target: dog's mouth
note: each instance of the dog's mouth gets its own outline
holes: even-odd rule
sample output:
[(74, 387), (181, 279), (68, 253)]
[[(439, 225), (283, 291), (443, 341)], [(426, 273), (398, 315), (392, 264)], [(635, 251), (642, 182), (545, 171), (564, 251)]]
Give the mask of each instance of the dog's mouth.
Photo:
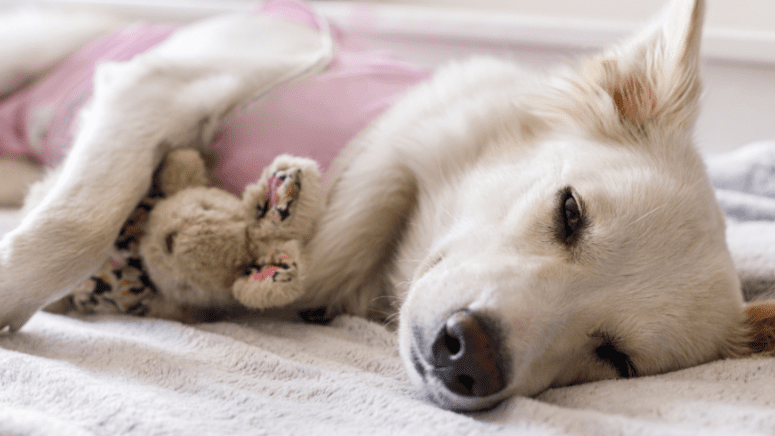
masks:
[(432, 401), (443, 408), (459, 411), (476, 411), (490, 408), (498, 404), (502, 398), (502, 392), (506, 386), (506, 363), (499, 350), (499, 334), (486, 317), (467, 310), (461, 310), (449, 317), (439, 328), (432, 344), (428, 347), (419, 328), (415, 326), (413, 330), (413, 340), (410, 346), (409, 358), (413, 368), (422, 380), (423, 389)]

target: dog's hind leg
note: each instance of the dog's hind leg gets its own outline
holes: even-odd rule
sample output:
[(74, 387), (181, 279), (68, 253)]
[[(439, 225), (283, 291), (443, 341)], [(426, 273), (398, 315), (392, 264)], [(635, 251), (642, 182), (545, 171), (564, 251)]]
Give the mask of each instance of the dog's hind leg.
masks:
[(120, 25), (122, 20), (114, 17), (93, 13), (31, 8), (0, 12), (0, 97), (9, 94), (40, 75), (95, 36)]
[(378, 143), (370, 145), (355, 157), (334, 186), (319, 222), (315, 235), (307, 247), (308, 264), (305, 280), (305, 295), (298, 304), (302, 308), (327, 307), (329, 312), (344, 311), (353, 315), (368, 316), (373, 309), (374, 300), (382, 294), (385, 261), (391, 254), (392, 244), (399, 236), (409, 214), (415, 203), (416, 183), (413, 172), (402, 164), (402, 154), (385, 144)]
[(330, 57), (330, 40), (309, 28), (286, 21), (255, 15), (214, 18), (182, 29), (158, 46), (126, 62), (100, 65), (97, 69), (92, 103), (67, 157), (62, 165), (56, 184), (28, 214), (19, 227), (0, 240), (0, 328), (18, 329), (40, 308), (68, 293), (101, 265), (122, 224), (150, 186), (153, 171), (167, 150), (175, 147), (209, 143), (224, 114), (277, 85), (324, 66)]
[[(121, 20), (113, 17), (100, 14), (59, 10), (45, 10), (34, 8), (24, 8), (0, 12), (0, 98), (15, 91), (44, 73), (91, 38), (121, 24)], [(22, 158), (15, 158), (8, 156), (0, 156), (0, 172), (4, 177), (0, 186), (0, 207), (19, 206), (30, 184), (42, 176), (41, 168)]]

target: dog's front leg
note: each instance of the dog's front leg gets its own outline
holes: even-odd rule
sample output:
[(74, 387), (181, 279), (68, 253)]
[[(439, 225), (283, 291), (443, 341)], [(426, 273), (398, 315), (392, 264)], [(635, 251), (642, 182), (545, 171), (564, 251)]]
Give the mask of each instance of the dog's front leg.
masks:
[(124, 63), (104, 64), (97, 69), (91, 107), (58, 176), (56, 184), (30, 212), (19, 227), (0, 240), (0, 328), (18, 329), (40, 308), (68, 293), (99, 267), (125, 219), (150, 186), (153, 171), (167, 150), (186, 145), (199, 145), (210, 141), (221, 119), (226, 113), (278, 84), (301, 76), (324, 66), (331, 55), (330, 41), (311, 29), (287, 21), (248, 15), (215, 18), (184, 28), (155, 48)]
[[(3, 98), (39, 77), (95, 36), (121, 25), (124, 20), (92, 12), (59, 10), (0, 8), (0, 98)], [(0, 175), (4, 176), (0, 185), (0, 207), (17, 207), (21, 204), (30, 185), (42, 177), (42, 169), (23, 158), (8, 156), (0, 156)]]
[[(129, 80), (122, 83), (103, 83), (95, 94), (93, 107), (54, 183), (49, 182), (49, 191), (29, 213), (19, 227), (4, 237), (0, 243), (0, 327), (9, 326), (13, 330), (20, 328), (34, 312), (44, 305), (62, 296), (88, 277), (103, 261), (124, 220), (149, 187), (153, 170), (160, 157), (165, 138), (143, 128), (149, 112), (122, 111), (133, 96), (141, 97)], [(112, 67), (125, 72), (134, 69), (133, 64)]]
[(388, 303), (388, 299), (376, 300), (385, 290), (386, 263), (416, 201), (417, 185), (413, 171), (405, 165), (406, 157), (401, 151), (382, 140), (378, 140), (379, 134), (369, 134), (354, 146), (362, 148), (339, 177), (329, 196), (324, 212), (320, 219), (314, 236), (307, 247), (308, 271), (305, 278), (305, 297), (298, 303), (300, 307), (327, 307), (329, 312), (335, 313), (341, 311), (360, 316), (378, 315), (383, 310), (375, 309), (375, 303)]
[(111, 16), (92, 12), (55, 9), (47, 10), (39, 8), (16, 8), (0, 8), (0, 96), (5, 96), (34, 80), (95, 36), (123, 24), (124, 20)]

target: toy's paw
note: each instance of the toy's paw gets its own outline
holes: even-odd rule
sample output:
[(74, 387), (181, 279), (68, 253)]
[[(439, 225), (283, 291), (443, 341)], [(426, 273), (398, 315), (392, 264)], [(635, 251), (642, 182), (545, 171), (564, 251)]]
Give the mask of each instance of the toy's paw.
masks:
[(254, 281), (266, 281), (275, 283), (282, 282), (289, 282), (298, 278), (298, 267), (295, 261), (286, 254), (281, 253), (272, 256), (272, 259), (263, 261), (259, 264), (252, 264), (247, 268), (246, 273), (249, 280)]
[(276, 225), (287, 220), (291, 215), (292, 210), (296, 208), (296, 203), (299, 197), (301, 190), (301, 170), (297, 168), (291, 168), (283, 170), (278, 170), (272, 173), (267, 182), (267, 189), (262, 202), (258, 204), (256, 210), (257, 214), (257, 218), (263, 225), (268, 224)]
[(234, 297), (242, 304), (246, 307), (254, 309), (264, 309), (274, 307), (280, 307), (291, 303), (299, 298), (303, 291), (299, 280), (295, 280), (291, 274), (280, 274), (281, 278), (276, 271), (270, 273), (268, 278), (259, 278), (262, 276), (253, 276), (241, 278), (236, 281), (233, 288)]
[(251, 230), (252, 236), (258, 238), (269, 237), (296, 238), (310, 232), (313, 219), (319, 206), (320, 178), (319, 171), (316, 163), (309, 159), (281, 155), (265, 170), (260, 180), (246, 189), (243, 198), (249, 215), (255, 220)]
[(299, 250), (299, 241), (286, 241), (279, 248), (271, 250), (268, 254), (246, 268), (245, 275), (236, 281), (233, 288), (234, 297), (246, 307), (258, 309), (281, 306), (291, 303), (299, 297), (302, 292), (300, 268), (296, 261)]
[(68, 298), (72, 308), (78, 312), (90, 314), (97, 313), (121, 313), (139, 316), (144, 316), (148, 314), (150, 301), (156, 297), (156, 292), (149, 280), (142, 270), (133, 266), (130, 261), (130, 265), (114, 269), (107, 266), (103, 267), (98, 274), (91, 277), (77, 288)]

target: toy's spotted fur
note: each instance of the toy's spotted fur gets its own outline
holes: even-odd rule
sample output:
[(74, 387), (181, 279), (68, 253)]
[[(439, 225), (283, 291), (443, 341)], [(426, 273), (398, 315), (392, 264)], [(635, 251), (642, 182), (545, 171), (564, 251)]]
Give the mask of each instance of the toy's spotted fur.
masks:
[[(100, 270), (98, 274), (91, 277), (74, 291), (68, 299), (72, 309), (84, 313), (124, 313), (139, 316), (144, 316), (148, 314), (150, 301), (157, 296), (157, 291), (145, 272), (141, 267), (139, 259), (131, 259), (129, 264), (119, 268), (113, 269), (106, 265)], [(139, 267), (132, 266), (133, 263)]]
[(99, 271), (75, 289), (67, 298), (70, 309), (85, 313), (124, 313), (140, 316), (148, 315), (150, 301), (156, 297), (158, 292), (145, 271), (139, 251), (139, 246), (149, 214), (155, 204), (162, 196), (156, 189), (152, 189), (150, 194), (140, 202), (122, 227), (109, 258), (102, 266)]

